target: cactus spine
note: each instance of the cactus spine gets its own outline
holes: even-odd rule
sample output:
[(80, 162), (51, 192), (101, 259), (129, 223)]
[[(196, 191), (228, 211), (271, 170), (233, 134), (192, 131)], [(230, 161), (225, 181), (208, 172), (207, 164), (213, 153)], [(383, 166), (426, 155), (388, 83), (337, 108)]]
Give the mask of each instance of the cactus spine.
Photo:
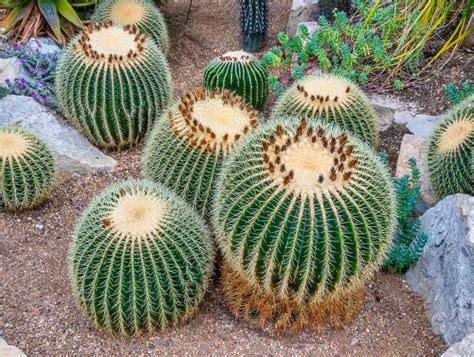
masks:
[(115, 24), (126, 26), (124, 25), (136, 26), (139, 31), (150, 36), (166, 55), (169, 49), (169, 37), (166, 23), (158, 7), (151, 0), (103, 0), (98, 4), (95, 12), (92, 17), (92, 21), (96, 23), (111, 21)]
[(0, 162), (1, 178), (0, 187), (0, 209), (11, 210), (19, 210), (31, 208), (43, 202), (52, 189), (56, 173), (56, 166), (53, 154), (46, 144), (31, 132), (16, 126), (7, 126), (0, 129)]
[(441, 198), (456, 193), (474, 194), (474, 94), (464, 100), (447, 113), (444, 119), (435, 131), (430, 139), (428, 150), (428, 168), (431, 184), (435, 193)]
[(253, 52), (257, 51), (262, 47), (266, 37), (268, 21), (267, 18), (267, 0), (240, 0), (240, 18), (243, 37), (243, 47), (245, 51)]
[(189, 319), (202, 299), (212, 271), (213, 261), (212, 241), (203, 220), (182, 200), (166, 188), (148, 181), (127, 181), (112, 186), (96, 197), (85, 211), (77, 227), (70, 249), (69, 266), (73, 289), (81, 308), (96, 324), (112, 332), (132, 334), (176, 325)]
[(352, 133), (374, 147), (378, 145), (378, 118), (367, 97), (357, 85), (342, 77), (334, 75), (324, 75), (320, 76), (312, 75), (307, 76), (296, 82), (283, 94), (272, 113), (272, 117), (282, 117), (295, 116), (315, 119), (327, 123), (336, 124), (343, 129)]
[(250, 105), (244, 103), (241, 97), (233, 95), (230, 91), (217, 89), (212, 91), (202, 88), (196, 88), (181, 98), (179, 102), (166, 114), (161, 117), (147, 140), (144, 158), (144, 172), (146, 177), (161, 183), (175, 191), (203, 215), (207, 214), (211, 200), (211, 196), (214, 190), (215, 180), (224, 159), (242, 137), (251, 131), (257, 126), (258, 114)]
[(107, 23), (101, 23), (87, 29), (70, 43), (59, 63), (56, 81), (56, 92), (61, 109), (67, 118), (85, 133), (91, 142), (101, 147), (110, 148), (121, 148), (137, 144), (144, 136), (154, 121), (168, 105), (171, 93), (171, 77), (166, 60), (157, 45), (145, 35), (130, 26), (120, 27)]
[(204, 85), (211, 90), (217, 87), (229, 89), (234, 91), (243, 97), (246, 102), (254, 106), (255, 108), (262, 109), (268, 96), (268, 71), (261, 61), (256, 57), (248, 53), (241, 51), (228, 52), (212, 60), (208, 65), (204, 74)]
[(360, 302), (364, 282), (381, 264), (393, 237), (396, 201), (393, 183), (387, 170), (369, 146), (338, 128), (294, 118), (274, 120), (258, 128), (238, 146), (225, 162), (218, 182), (214, 204), (213, 223), (219, 245), (224, 255), (225, 265), (223, 282), (226, 299), (232, 311), (239, 316), (262, 324), (271, 319), (281, 328), (317, 323), (322, 319), (335, 320), (352, 316)]

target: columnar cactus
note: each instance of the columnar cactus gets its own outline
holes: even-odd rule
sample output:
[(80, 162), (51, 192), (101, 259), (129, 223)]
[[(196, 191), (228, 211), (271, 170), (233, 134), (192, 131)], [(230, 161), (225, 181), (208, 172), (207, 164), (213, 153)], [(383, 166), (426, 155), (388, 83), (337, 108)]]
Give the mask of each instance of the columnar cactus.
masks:
[(334, 75), (324, 75), (320, 76), (312, 75), (295, 82), (282, 96), (272, 112), (272, 117), (281, 117), (296, 116), (316, 119), (326, 123), (333, 123), (344, 129), (349, 131), (373, 146), (378, 145), (378, 118), (366, 95), (353, 83), (345, 78)]
[(242, 97), (233, 95), (230, 91), (217, 89), (211, 91), (203, 88), (196, 88), (182, 97), (178, 103), (167, 113), (160, 118), (147, 140), (144, 158), (144, 172), (146, 177), (161, 183), (174, 190), (180, 195), (203, 215), (207, 215), (215, 183), (215, 179), (220, 169), (223, 160), (243, 136), (251, 131), (257, 126), (258, 118), (258, 112), (249, 105), (244, 103)]
[(147, 181), (127, 181), (110, 187), (96, 197), (85, 211), (77, 227), (70, 249), (69, 266), (73, 289), (81, 308), (97, 325), (109, 331), (124, 334), (133, 334), (173, 326), (190, 318), (204, 295), (212, 270), (214, 257), (211, 237), (202, 219), (183, 201), (173, 193), (160, 185)]
[(104, 0), (99, 2), (91, 20), (96, 23), (111, 21), (115, 24), (126, 26), (124, 25), (136, 26), (141, 32), (150, 36), (162, 50), (165, 55), (169, 49), (169, 37), (166, 23), (158, 7), (151, 0)]
[(240, 18), (243, 37), (243, 46), (244, 50), (252, 52), (257, 51), (262, 47), (266, 37), (268, 21), (267, 18), (267, 0), (240, 0)]
[(52, 152), (44, 142), (35, 135), (24, 129), (14, 126), (7, 126), (0, 129), (0, 209), (11, 210), (19, 210), (31, 208), (43, 202), (52, 189), (56, 173), (56, 168), (55, 159)]
[(441, 198), (452, 194), (459, 193), (474, 194), (474, 95), (471, 95), (447, 113), (444, 119), (434, 132), (430, 140), (428, 151), (428, 169), (432, 188), (437, 195)]
[(119, 27), (107, 22), (89, 27), (72, 41), (61, 58), (58, 68), (56, 82), (56, 90), (59, 103), (64, 115), (84, 132), (92, 143), (105, 148), (119, 148), (134, 145), (142, 139), (154, 121), (168, 105), (171, 93), (171, 77), (167, 62), (161, 51), (151, 39), (130, 26)]
[(212, 60), (208, 65), (204, 74), (204, 85), (208, 88), (213, 89), (217, 87), (229, 89), (234, 91), (243, 97), (246, 102), (251, 104), (258, 109), (262, 108), (268, 96), (268, 71), (264, 64), (256, 57), (248, 53), (241, 51), (226, 52), (227, 53)]
[(281, 328), (317, 323), (321, 319), (334, 319), (351, 316), (360, 302), (364, 282), (381, 264), (393, 238), (396, 216), (395, 190), (388, 170), (379, 160), (371, 148), (356, 138), (337, 128), (298, 118), (272, 120), (249, 135), (229, 156), (223, 166), (217, 186), (213, 209), (213, 223), (220, 248), (223, 252), (225, 263), (223, 282), (226, 299), (232, 311), (240, 317), (264, 323), (271, 318)]

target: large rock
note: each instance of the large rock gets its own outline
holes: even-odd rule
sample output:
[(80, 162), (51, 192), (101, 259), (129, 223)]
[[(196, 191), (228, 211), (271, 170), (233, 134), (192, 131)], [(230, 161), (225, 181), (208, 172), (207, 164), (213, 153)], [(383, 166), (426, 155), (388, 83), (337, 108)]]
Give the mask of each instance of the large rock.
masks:
[(416, 264), (405, 275), (407, 282), (419, 293), (423, 296), (428, 307), (433, 331), (437, 334), (441, 335), (449, 346), (460, 341), (468, 334), (474, 331), (474, 197), (463, 194), (456, 194), (445, 198), (434, 207), (430, 209), (420, 218), (421, 224), (421, 230), (427, 233), (428, 239), (422, 255)]
[(410, 134), (405, 134), (402, 139), (396, 169), (396, 177), (401, 177), (410, 173), (410, 168), (408, 162), (409, 158), (414, 158), (420, 171), (421, 200), (431, 206), (435, 204), (438, 200), (435, 194), (431, 189), (427, 164), (427, 147), (428, 143), (427, 138)]
[(33, 99), (28, 97), (10, 95), (0, 100), (0, 127), (5, 125), (17, 123), (24, 127), (31, 129), (47, 142), (57, 155), (59, 169), (64, 171), (83, 172), (110, 171), (116, 166), (116, 161), (103, 153), (91, 144), (76, 130), (59, 122), (55, 115)]
[(42, 53), (53, 53), (57, 51), (60, 51), (61, 49), (55, 41), (48, 37), (40, 37), (38, 38), (31, 38), (27, 43), (28, 46), (33, 49), (37, 49)]
[(416, 114), (410, 111), (401, 111), (403, 112), (398, 112), (394, 115), (394, 119), (395, 123), (405, 126), (411, 133), (420, 137), (429, 138), (435, 129), (442, 119), (442, 116), (434, 116), (423, 114)]
[(14, 346), (10, 345), (4, 340), (0, 337), (0, 356), (5, 357), (26, 357), (26, 356), (21, 350)]
[(440, 357), (470, 357), (474, 356), (474, 332), (464, 337), (462, 341), (457, 343), (453, 345), (445, 352)]
[(292, 6), (290, 12), (287, 27), (287, 32), (288, 36), (292, 36), (296, 34), (299, 24), (303, 22), (310, 22), (315, 21), (318, 19), (320, 12), (319, 0), (293, 0)]
[(21, 66), (16, 57), (9, 57), (11, 58), (0, 59), (0, 86), (2, 86), (7, 87), (6, 80), (12, 80), (21, 74)]
[(377, 113), (379, 117), (380, 131), (384, 131), (388, 129), (393, 123), (395, 115), (398, 111), (407, 110), (407, 104), (403, 103), (397, 99), (389, 97), (376, 95), (370, 96), (370, 101), (372, 105)]

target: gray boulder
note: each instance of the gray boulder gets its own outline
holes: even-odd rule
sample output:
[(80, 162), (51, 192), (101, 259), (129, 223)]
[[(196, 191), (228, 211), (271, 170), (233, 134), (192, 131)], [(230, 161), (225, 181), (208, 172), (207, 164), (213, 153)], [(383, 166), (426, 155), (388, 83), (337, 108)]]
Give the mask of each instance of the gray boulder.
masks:
[(21, 71), (21, 66), (19, 62), (18, 61), (17, 57), (12, 57), (8, 58), (0, 59), (0, 86), (8, 87), (7, 86), (6, 81), (8, 80), (12, 80), (20, 75)]
[(287, 27), (287, 32), (288, 36), (292, 36), (296, 34), (299, 24), (305, 22), (310, 22), (315, 21), (318, 19), (320, 12), (319, 0), (293, 0), (292, 6), (290, 11), (289, 16)]
[(0, 100), (0, 127), (11, 124), (18, 124), (31, 130), (37, 134), (46, 141), (57, 156), (59, 169), (63, 171), (82, 172), (111, 171), (116, 166), (116, 161), (112, 158), (104, 154), (90, 143), (75, 129), (60, 122), (54, 114), (36, 101), (28, 97), (10, 95)]
[(432, 328), (435, 333), (441, 335), (448, 345), (461, 341), (465, 336), (473, 331), (474, 325), (474, 197), (463, 194), (456, 194), (445, 198), (434, 207), (430, 209), (420, 218), (421, 224), (421, 230), (427, 233), (429, 237), (422, 255), (416, 264), (406, 273), (405, 278), (414, 289), (423, 296), (428, 307)]
[(5, 357), (26, 357), (26, 356), (21, 350), (14, 346), (10, 345), (4, 340), (0, 337), (0, 356)]
[(61, 49), (58, 44), (51, 39), (52, 38), (44, 37), (40, 37), (38, 38), (31, 38), (27, 43), (27, 45), (31, 47), (33, 49), (37, 49), (42, 53), (52, 53), (61, 50)]
[(440, 357), (470, 357), (474, 356), (474, 332), (463, 338), (463, 340), (453, 345), (445, 352)]

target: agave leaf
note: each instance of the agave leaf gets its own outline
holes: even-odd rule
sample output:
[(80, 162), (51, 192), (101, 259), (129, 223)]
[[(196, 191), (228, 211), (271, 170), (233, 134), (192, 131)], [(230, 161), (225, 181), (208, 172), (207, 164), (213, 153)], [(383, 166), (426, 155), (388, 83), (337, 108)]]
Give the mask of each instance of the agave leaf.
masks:
[(69, 0), (54, 0), (54, 3), (57, 10), (59, 14), (72, 23), (77, 26), (81, 28), (83, 27), (82, 22), (81, 20), (71, 5), (68, 1)]
[(18, 7), (21, 5), (25, 6), (28, 1), (26, 0), (0, 0), (0, 9), (11, 9), (17, 7)]
[(37, 0), (37, 3), (42, 14), (43, 14), (44, 18), (54, 32), (55, 36), (58, 40), (62, 38), (60, 23), (58, 13), (55, 4), (53, 0)]
[(96, 4), (98, 2), (95, 0), (71, 0), (70, 2), (71, 6), (80, 8), (81, 7), (88, 7)]
[(2, 23), (2, 26), (8, 29), (12, 29), (23, 17), (25, 13), (26, 6), (19, 6), (12, 9)]

